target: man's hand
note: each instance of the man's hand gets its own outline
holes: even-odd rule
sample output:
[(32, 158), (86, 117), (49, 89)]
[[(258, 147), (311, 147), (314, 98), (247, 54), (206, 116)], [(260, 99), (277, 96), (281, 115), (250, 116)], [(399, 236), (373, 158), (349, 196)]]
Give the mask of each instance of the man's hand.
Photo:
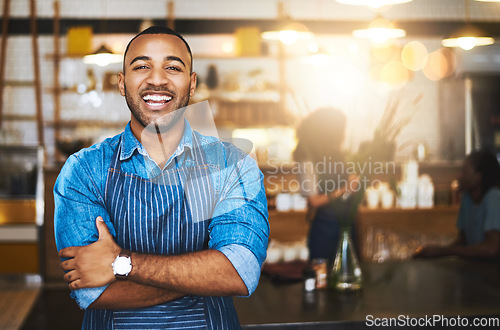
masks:
[(82, 288), (97, 287), (103, 286), (115, 281), (115, 277), (113, 273), (112, 264), (118, 254), (120, 253), (121, 249), (115, 242), (101, 216), (96, 218), (96, 224), (99, 235), (99, 240), (87, 246), (75, 247), (68, 247), (59, 251), (59, 256), (65, 258), (71, 258), (60, 263), (62, 269), (68, 272), (64, 276), (64, 280), (69, 283), (69, 287), (73, 290)]
[(431, 258), (443, 256), (444, 256), (450, 253), (446, 247), (438, 246), (427, 246), (425, 247), (418, 247), (414, 253), (413, 256), (415, 258)]

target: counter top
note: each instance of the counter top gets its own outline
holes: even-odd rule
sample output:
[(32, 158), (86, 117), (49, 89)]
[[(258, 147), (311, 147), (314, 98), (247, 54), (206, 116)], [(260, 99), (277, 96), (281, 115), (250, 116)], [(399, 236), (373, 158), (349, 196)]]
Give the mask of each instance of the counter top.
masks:
[(367, 318), (430, 317), (438, 316), (471, 318), (478, 316), (500, 316), (500, 265), (491, 263), (478, 261), (469, 261), (456, 258), (444, 258), (429, 260), (411, 260), (380, 263), (363, 263), (364, 288), (358, 293), (341, 293), (330, 290), (318, 290), (311, 293), (304, 292), (302, 282), (283, 284), (272, 283), (267, 277), (262, 277), (258, 288), (250, 298), (235, 298), (235, 305), (242, 325), (268, 327), (275, 329), (280, 325), (295, 328), (319, 328), (332, 324), (350, 329), (357, 328), (366, 328)]

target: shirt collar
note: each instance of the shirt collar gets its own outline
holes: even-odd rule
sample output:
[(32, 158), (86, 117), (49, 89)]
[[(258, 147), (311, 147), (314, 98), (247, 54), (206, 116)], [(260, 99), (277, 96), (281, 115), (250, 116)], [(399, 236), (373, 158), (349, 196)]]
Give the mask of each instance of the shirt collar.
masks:
[[(135, 136), (132, 132), (130, 126), (130, 121), (126, 126), (124, 131), (122, 140), (121, 145), (121, 149), (120, 160), (122, 161), (132, 157), (133, 153), (137, 150), (141, 154), (147, 156), (147, 151)], [(193, 148), (193, 132), (191, 127), (188, 121), (184, 119), (185, 128), (180, 142), (173, 155), (174, 157), (182, 153), (186, 148), (191, 149)]]

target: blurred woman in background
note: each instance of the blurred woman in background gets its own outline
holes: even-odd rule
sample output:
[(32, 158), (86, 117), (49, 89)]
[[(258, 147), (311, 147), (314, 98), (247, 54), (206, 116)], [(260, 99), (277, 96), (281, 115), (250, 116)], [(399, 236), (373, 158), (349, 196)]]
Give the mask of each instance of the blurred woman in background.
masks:
[(346, 127), (346, 117), (344, 113), (333, 108), (320, 108), (313, 112), (302, 121), (296, 132), (298, 143), (293, 155), (295, 161), (302, 163), (299, 178), (302, 195), (306, 197), (308, 202), (308, 218), (311, 222), (308, 237), (308, 246), (311, 259), (322, 258), (331, 260), (334, 258), (339, 239), (340, 229), (340, 221), (345, 219), (346, 213), (335, 206), (342, 196), (351, 192), (349, 177), (345, 170), (345, 154), (342, 148)]

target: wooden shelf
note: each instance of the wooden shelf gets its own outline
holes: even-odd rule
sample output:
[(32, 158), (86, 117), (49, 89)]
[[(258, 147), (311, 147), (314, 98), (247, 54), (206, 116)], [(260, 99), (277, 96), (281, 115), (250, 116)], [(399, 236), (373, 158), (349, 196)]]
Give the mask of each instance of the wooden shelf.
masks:
[(8, 81), (4, 81), (4, 86), (15, 87), (31, 87), (35, 86), (34, 81), (22, 81), (10, 80), (6, 80)]
[(294, 118), (283, 109), (280, 102), (270, 101), (264, 101), (254, 100), (250, 101), (244, 100), (225, 100), (217, 99), (217, 111), (215, 117), (215, 122), (221, 125), (241, 127), (255, 127), (259, 126), (264, 127), (286, 125), (290, 125), (294, 123)]
[(49, 53), (44, 55), (47, 60), (54, 60), (69, 59), (82, 60), (85, 55), (86, 57), (86, 54), (60, 54), (62, 55), (52, 54)]
[[(370, 252), (369, 245), (373, 243), (373, 232), (378, 230), (397, 235), (411, 235), (415, 240), (426, 236), (433, 237), (453, 237), (458, 232), (455, 226), (459, 208), (458, 204), (449, 206), (439, 206), (429, 209), (401, 209), (397, 208), (385, 209), (369, 209), (365, 207), (360, 208), (357, 219), (357, 226), (358, 240), (357, 238), (358, 250), (362, 260), (372, 260), (373, 256)], [(292, 242), (306, 239), (310, 224), (306, 219), (306, 211), (298, 211), (280, 212), (273, 209), (269, 211), (269, 221), (271, 229), (270, 239), (275, 239), (281, 242)], [(386, 236), (384, 243), (388, 246), (392, 244)]]
[(229, 54), (231, 55), (227, 55), (213, 54), (215, 55), (207, 54), (193, 54), (193, 58), (195, 61), (199, 59), (202, 60), (246, 60), (250, 59), (253, 60), (257, 59), (262, 60), (279, 60), (279, 56), (269, 55), (255, 55), (251, 56), (249, 55), (241, 56), (235, 55)]
[(453, 213), (453, 214), (457, 213), (459, 209), (459, 205), (438, 205), (431, 208), (421, 208), (405, 209), (393, 207), (394, 208), (385, 209), (381, 208), (371, 209), (365, 206), (360, 206), (359, 213), (367, 216), (372, 215), (377, 215), (390, 214), (391, 216), (398, 215), (404, 215), (406, 216), (415, 214), (419, 215), (434, 214)]
[(60, 128), (74, 128), (78, 126), (98, 126), (104, 128), (124, 128), (129, 121), (117, 121), (113, 122), (101, 120), (61, 120), (59, 121), (49, 121), (45, 123), (47, 126), (52, 127), (58, 126)]
[(8, 121), (36, 121), (37, 119), (36, 115), (19, 115), (9, 114), (5, 114), (2, 119)]
[[(68, 94), (79, 94), (81, 95), (87, 93), (91, 91), (95, 91), (97, 90), (84, 91), (86, 92), (80, 93), (78, 92), (75, 87), (64, 87), (56, 88), (52, 87), (48, 87), (44, 89), (49, 93)], [(119, 91), (118, 88), (104, 89), (104, 88), (101, 90), (97, 92), (102, 93), (117, 93), (118, 95)]]

